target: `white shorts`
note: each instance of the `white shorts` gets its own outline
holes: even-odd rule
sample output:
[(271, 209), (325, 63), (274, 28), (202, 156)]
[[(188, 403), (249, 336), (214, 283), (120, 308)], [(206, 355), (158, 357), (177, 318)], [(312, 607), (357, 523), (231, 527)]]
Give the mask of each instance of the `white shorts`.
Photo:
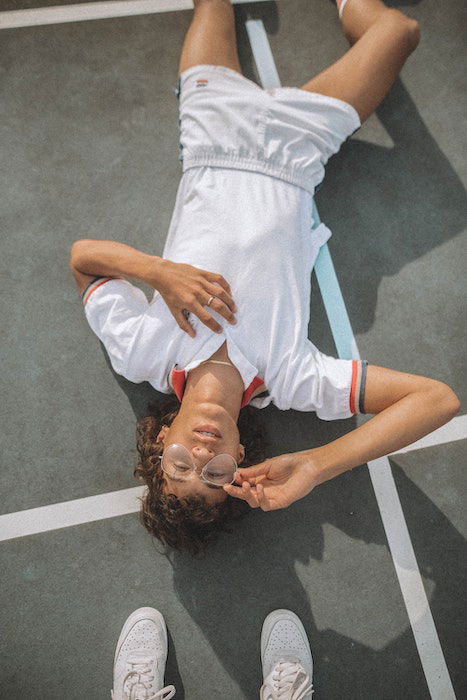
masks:
[(180, 74), (176, 94), (179, 99), (180, 119), (180, 159), (184, 172), (190, 168), (200, 166), (214, 166), (261, 172), (300, 186), (314, 194), (324, 178), (324, 167), (328, 160), (361, 125), (359, 115), (353, 106), (341, 100), (293, 87), (282, 87), (266, 90), (233, 69), (217, 65), (195, 65)]

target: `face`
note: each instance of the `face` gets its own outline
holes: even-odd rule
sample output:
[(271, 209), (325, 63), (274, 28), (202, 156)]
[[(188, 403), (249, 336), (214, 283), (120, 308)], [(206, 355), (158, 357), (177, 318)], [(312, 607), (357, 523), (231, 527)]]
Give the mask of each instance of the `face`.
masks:
[(161, 442), (166, 447), (171, 444), (175, 443), (183, 445), (188, 451), (197, 470), (190, 473), (186, 481), (174, 480), (164, 473), (165, 487), (165, 492), (175, 494), (180, 498), (192, 496), (201, 496), (209, 503), (218, 503), (226, 499), (228, 495), (224, 490), (206, 483), (200, 477), (201, 471), (208, 461), (218, 454), (230, 454), (239, 465), (243, 460), (245, 453), (244, 446), (240, 444), (237, 425), (228, 412), (220, 406), (206, 403), (183, 409), (183, 403), (177, 416), (170, 427), (163, 426), (157, 437), (157, 442)]

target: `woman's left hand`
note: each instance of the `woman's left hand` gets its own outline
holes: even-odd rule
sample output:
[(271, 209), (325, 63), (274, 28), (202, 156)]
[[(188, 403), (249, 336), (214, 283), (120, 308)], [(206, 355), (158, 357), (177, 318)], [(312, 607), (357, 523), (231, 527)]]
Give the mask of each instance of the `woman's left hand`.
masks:
[(234, 313), (237, 309), (233, 300), (229, 284), (221, 275), (200, 269), (188, 264), (178, 263), (164, 259), (159, 259), (150, 283), (160, 293), (181, 329), (188, 333), (191, 337), (195, 337), (195, 331), (187, 319), (188, 311), (193, 313), (211, 330), (218, 333), (222, 332), (222, 327), (204, 308), (212, 296), (214, 300), (208, 305), (232, 324), (236, 323)]
[(235, 476), (235, 484), (222, 487), (229, 495), (244, 500), (253, 508), (260, 508), (266, 511), (284, 508), (308, 494), (316, 484), (315, 470), (309, 454), (297, 452), (278, 456), (251, 467), (238, 469)]

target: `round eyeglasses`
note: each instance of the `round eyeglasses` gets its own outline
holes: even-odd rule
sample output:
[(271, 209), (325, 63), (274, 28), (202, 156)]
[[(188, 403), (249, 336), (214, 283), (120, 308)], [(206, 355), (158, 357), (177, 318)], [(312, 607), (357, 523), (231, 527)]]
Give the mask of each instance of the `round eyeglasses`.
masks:
[[(195, 471), (196, 467), (188, 450), (182, 445), (173, 443), (167, 446), (160, 457), (162, 470), (172, 479), (180, 481), (187, 481)], [(232, 484), (234, 480), (234, 475), (237, 469), (237, 463), (231, 455), (225, 454), (219, 454), (214, 457), (205, 464), (199, 476), (204, 481), (214, 486), (221, 488), (222, 486)]]

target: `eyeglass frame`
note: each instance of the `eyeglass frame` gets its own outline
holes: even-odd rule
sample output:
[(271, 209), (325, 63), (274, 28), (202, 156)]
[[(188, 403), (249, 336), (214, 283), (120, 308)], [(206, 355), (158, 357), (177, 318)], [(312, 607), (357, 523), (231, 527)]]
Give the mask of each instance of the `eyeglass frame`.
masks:
[[(202, 469), (200, 474), (198, 474), (199, 478), (206, 483), (207, 483), (216, 488), (222, 489), (223, 486), (230, 485), (235, 482), (235, 474), (238, 468), (238, 463), (233, 457), (233, 456), (226, 453), (223, 453), (216, 455), (207, 462)], [(204, 473), (210, 463), (219, 456), (227, 456), (234, 461), (235, 467), (231, 481), (224, 484), (217, 484), (211, 481), (204, 476)], [(163, 457), (166, 450), (173, 446), (183, 448), (187, 454), (191, 462), (191, 473), (196, 473), (196, 466), (191, 455), (187, 448), (179, 443), (172, 443), (163, 449), (162, 455), (157, 456), (159, 457), (162, 471), (175, 481), (184, 482), (189, 480), (186, 478), (176, 478), (170, 475), (163, 467)]]

